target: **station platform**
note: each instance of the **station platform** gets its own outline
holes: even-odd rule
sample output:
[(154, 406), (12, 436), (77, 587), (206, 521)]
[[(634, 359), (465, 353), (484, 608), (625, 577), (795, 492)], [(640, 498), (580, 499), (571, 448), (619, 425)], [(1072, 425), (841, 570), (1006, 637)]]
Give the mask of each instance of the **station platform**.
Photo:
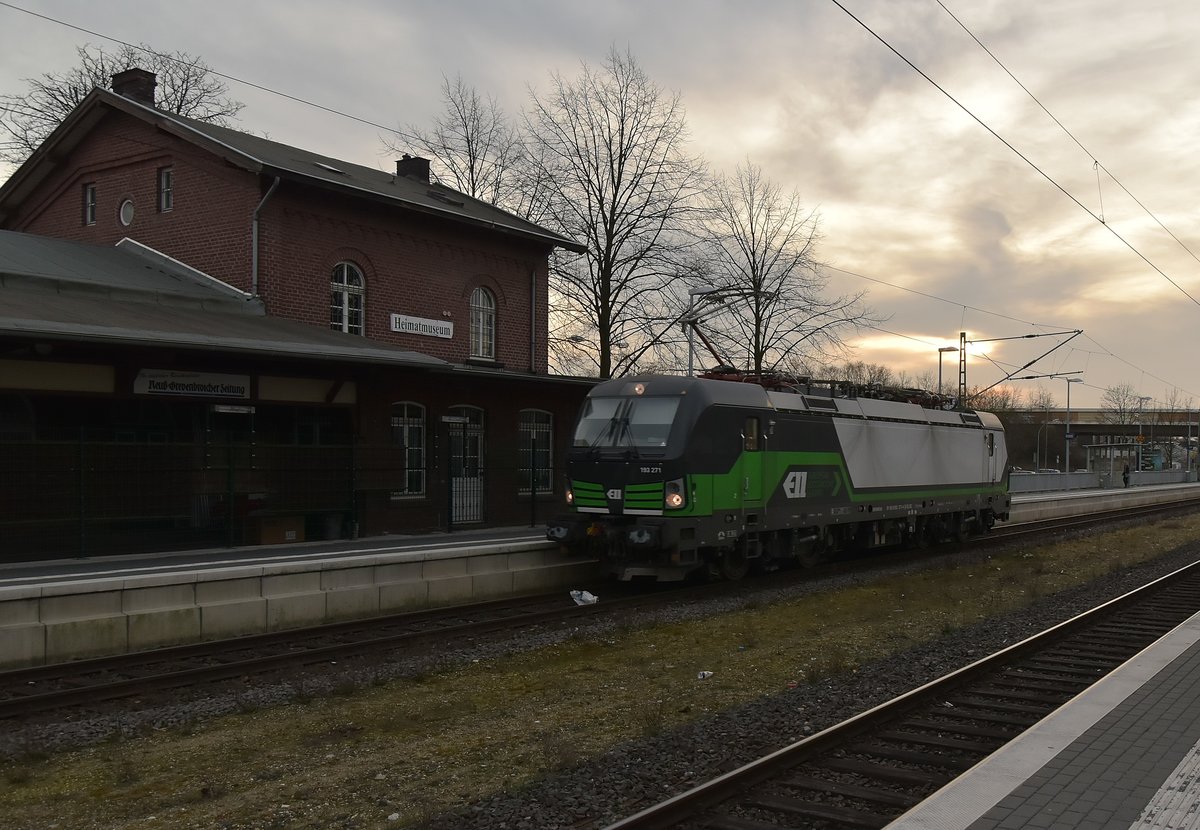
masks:
[(457, 551), (499, 544), (522, 544), (546, 546), (544, 526), (533, 526), (461, 529), (449, 532), (378, 536), (361, 539), (167, 551), (163, 552), (47, 560), (28, 559), (0, 563), (0, 587), (11, 585), (51, 584), (59, 581), (118, 576), (128, 577), (170, 573), (189, 570), (226, 568), (231, 566), (283, 564), (317, 560), (333, 560), (391, 553), (417, 553), (437, 551)]
[(545, 539), (544, 530), (525, 527), (481, 529), (417, 536), (115, 556), (101, 558), (11, 563), (0, 566), (0, 670), (120, 654), (366, 618), (557, 591), (589, 585), (598, 568), (595, 560), (570, 556)]
[(1200, 827), (1200, 616), (1195, 615), (1063, 707), (887, 826), (889, 830), (1178, 830)]

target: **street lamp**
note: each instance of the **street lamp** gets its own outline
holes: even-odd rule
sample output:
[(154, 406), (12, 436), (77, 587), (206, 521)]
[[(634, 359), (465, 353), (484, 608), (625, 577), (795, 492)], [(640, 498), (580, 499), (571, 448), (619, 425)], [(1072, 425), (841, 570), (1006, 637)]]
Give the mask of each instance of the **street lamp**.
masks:
[(1063, 379), (1067, 382), (1066, 405), (1065, 439), (1065, 473), (1070, 473), (1070, 444), (1071, 440), (1070, 425), (1070, 417), (1071, 413), (1070, 404), (1070, 392), (1071, 384), (1083, 382), (1083, 378), (1077, 378), (1067, 377)]
[(1139, 404), (1137, 425), (1138, 427), (1137, 465), (1137, 470), (1140, 474), (1142, 467), (1142, 448), (1144, 441), (1144, 437), (1142, 433), (1142, 416), (1145, 403), (1152, 401), (1152, 396), (1139, 396)]
[(942, 382), (942, 369), (943, 363), (942, 358), (945, 353), (953, 353), (959, 351), (959, 347), (949, 346), (938, 348), (939, 356), (938, 394), (941, 397), (943, 387)]

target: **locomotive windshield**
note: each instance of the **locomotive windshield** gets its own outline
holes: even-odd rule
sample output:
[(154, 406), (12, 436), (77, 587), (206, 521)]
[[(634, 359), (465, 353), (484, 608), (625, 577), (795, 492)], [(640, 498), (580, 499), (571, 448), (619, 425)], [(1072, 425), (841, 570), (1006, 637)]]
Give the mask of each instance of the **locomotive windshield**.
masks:
[(584, 448), (631, 448), (649, 449), (665, 447), (679, 402), (678, 397), (591, 397), (586, 399), (574, 436), (573, 446)]

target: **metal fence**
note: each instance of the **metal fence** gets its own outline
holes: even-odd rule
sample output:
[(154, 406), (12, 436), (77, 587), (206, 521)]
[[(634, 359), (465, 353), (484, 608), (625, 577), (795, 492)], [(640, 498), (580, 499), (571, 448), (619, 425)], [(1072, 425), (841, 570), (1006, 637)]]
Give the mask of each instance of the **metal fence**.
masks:
[(1010, 475), (1010, 493), (1050, 492), (1081, 489), (1133, 487), (1191, 482), (1196, 480), (1196, 473), (1192, 471), (1175, 470), (1153, 471), (1131, 471), (1129, 484), (1125, 485), (1121, 471), (1084, 471), (1068, 473), (1031, 473)]
[(132, 443), (81, 441), (0, 442), (0, 561), (79, 557), (355, 537), (365, 519), (375, 516), (393, 532), (452, 529), (463, 526), (544, 522), (557, 507), (555, 494), (544, 492), (537, 483), (562, 480), (557, 471), (535, 470), (532, 498), (529, 467), (456, 468), (451, 459), (429, 458), (428, 470), (406, 470), (403, 452), (392, 446), (354, 445), (321, 446), (269, 445), (240, 442)]

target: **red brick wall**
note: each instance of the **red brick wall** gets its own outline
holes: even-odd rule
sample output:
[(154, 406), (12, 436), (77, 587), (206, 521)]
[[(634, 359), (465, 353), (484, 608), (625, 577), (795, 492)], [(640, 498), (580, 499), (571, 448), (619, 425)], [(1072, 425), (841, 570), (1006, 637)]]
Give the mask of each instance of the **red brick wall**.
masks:
[[(388, 206), (360, 201), (289, 184), (280, 187), (263, 212), (260, 223), (260, 289), (269, 313), (321, 326), (328, 326), (330, 279), (335, 264), (350, 260), (362, 270), (366, 285), (366, 336), (457, 363), (468, 361), (470, 344), (470, 295), (477, 286), (487, 287), (496, 298), (496, 364), (510, 370), (546, 373), (545, 316), (547, 297), (546, 249), (461, 225), (447, 223)], [(453, 339), (397, 333), (389, 328), (392, 313), (449, 322), (455, 326)], [(531, 280), (536, 294), (537, 331), (530, 333)], [(537, 345), (532, 366), (530, 359), (531, 335)]]
[[(130, 117), (111, 112), (94, 129), (89, 138), (64, 159), (56, 172), (21, 208), (8, 229), (109, 246), (126, 236), (245, 291), (250, 288), (250, 216), (261, 197), (257, 175), (231, 167), (205, 152)], [(174, 209), (163, 214), (157, 211), (157, 181), (159, 168), (170, 166), (174, 171)], [(83, 186), (95, 182), (97, 193), (96, 224), (83, 224)], [(118, 219), (119, 208), (123, 200), (132, 199), (135, 210), (134, 220), (127, 228)]]
[[(364, 271), (366, 285), (366, 329), (368, 337), (457, 363), (469, 359), (471, 291), (485, 285), (496, 297), (497, 358), (493, 365), (517, 372), (546, 373), (547, 303), (547, 250), (539, 245), (385, 205), (285, 181), (272, 195), (261, 215), (259, 289), (269, 313), (324, 328), (328, 326), (331, 271), (337, 262), (350, 259)], [(107, 246), (127, 236), (245, 291), (251, 290), (251, 221), (271, 180), (234, 167), (193, 146), (123, 114), (109, 113), (8, 223), (10, 229)], [(553, 412), (556, 465), (564, 459), (574, 416), (587, 388), (544, 379), (435, 374), (361, 367), (344, 372), (358, 383), (357, 438), (366, 447), (391, 444), (390, 405), (397, 401), (414, 401), (427, 407), (427, 495), (417, 499), (391, 500), (386, 480), (361, 482), (360, 531), (367, 534), (437, 528), (445, 521), (446, 494), (443, 416), (454, 405), (478, 406), (485, 411), (486, 525), (521, 524), (530, 520), (529, 497), (518, 497), (518, 426), (520, 409), (535, 408)], [(452, 321), (455, 335), (451, 340), (391, 332), (390, 314)], [(157, 171), (166, 165), (174, 169), (174, 210), (157, 212)], [(85, 227), (82, 209), (83, 184), (97, 184), (97, 223)], [(560, 488), (537, 500), (542, 518), (559, 507)], [(133, 200), (136, 216), (128, 228), (118, 221), (119, 204), (126, 198)], [(323, 377), (327, 372), (298, 365), (295, 373)], [(385, 479), (395, 473), (381, 468), (377, 474)]]
[[(393, 402), (412, 401), (425, 407), (426, 446), (426, 490), (424, 496), (391, 499), (388, 486), (402, 479), (396, 470), (386, 470), (387, 460), (364, 458), (357, 482), (359, 489), (358, 519), (363, 535), (442, 529), (446, 526), (448, 496), (446, 459), (447, 426), (440, 420), (453, 406), (474, 406), (482, 409), (484, 451), (483, 498), (484, 524), (491, 526), (528, 525), (534, 517), (541, 523), (563, 510), (563, 465), (569, 447), (576, 414), (590, 386), (545, 379), (491, 379), (472, 376), (424, 375), (414, 374), (359, 382), (359, 441), (366, 447), (382, 447), (391, 443), (390, 408)], [(531, 507), (529, 496), (519, 494), (528, 484), (518, 472), (523, 460), (518, 457), (520, 410), (526, 408), (548, 411), (553, 417), (554, 492), (538, 495), (536, 507)]]
[[(470, 295), (477, 286), (487, 287), (496, 298), (496, 365), (514, 371), (547, 372), (547, 251), (544, 247), (465, 225), (440, 220), (385, 205), (285, 181), (265, 204), (260, 221), (259, 289), (269, 313), (326, 328), (329, 323), (329, 280), (334, 265), (343, 259), (355, 262), (366, 275), (366, 336), (456, 363), (470, 358)], [(105, 245), (129, 237), (247, 292), (252, 288), (252, 216), (271, 182), (262, 176), (230, 166), (209, 153), (124, 114), (110, 112), (9, 223), (9, 229)], [(391, 313), (453, 322), (452, 340), (391, 332)], [(168, 213), (157, 212), (157, 170), (169, 166), (174, 170), (174, 208)], [(90, 226), (83, 224), (83, 185), (94, 182), (97, 189), (97, 222)], [(118, 219), (119, 204), (127, 198), (135, 204), (135, 220), (126, 228)]]

